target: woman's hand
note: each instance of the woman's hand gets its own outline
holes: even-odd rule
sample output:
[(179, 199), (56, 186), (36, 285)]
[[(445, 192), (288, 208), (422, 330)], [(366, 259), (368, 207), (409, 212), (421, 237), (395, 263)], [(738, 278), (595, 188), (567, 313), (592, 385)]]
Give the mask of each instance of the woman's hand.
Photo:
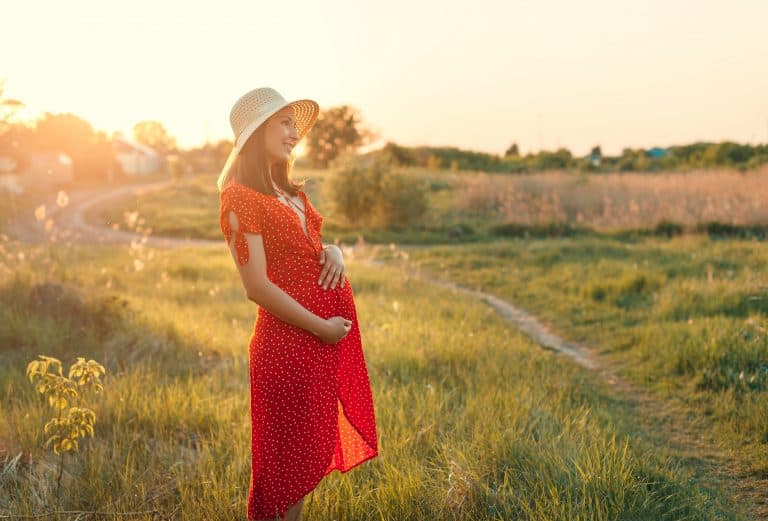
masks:
[(340, 316), (335, 316), (327, 319), (323, 329), (317, 336), (326, 344), (335, 344), (346, 336), (352, 328), (352, 321)]
[(338, 285), (340, 286), (344, 284), (345, 270), (342, 251), (337, 245), (329, 245), (324, 247), (320, 254), (320, 263), (323, 267), (318, 283), (323, 285), (323, 289), (327, 289), (330, 284), (333, 290)]

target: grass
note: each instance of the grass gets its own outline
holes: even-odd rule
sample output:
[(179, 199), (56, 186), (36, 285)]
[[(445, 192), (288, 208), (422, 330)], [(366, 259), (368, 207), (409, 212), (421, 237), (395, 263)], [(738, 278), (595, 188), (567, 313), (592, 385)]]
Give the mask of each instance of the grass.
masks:
[[(436, 171), (420, 168), (400, 168), (407, 174), (423, 178), (428, 189), (428, 211), (423, 219), (406, 227), (381, 228), (350, 226), (335, 218), (330, 196), (325, 188), (325, 178), (334, 174), (332, 170), (295, 169), (293, 177), (308, 180), (305, 189), (313, 203), (324, 216), (323, 236), (326, 242), (355, 243), (362, 237), (368, 243), (429, 244), (478, 244), (508, 237), (540, 238), (557, 237), (614, 237), (632, 240), (649, 236), (675, 236), (683, 233), (723, 237), (765, 238), (768, 234), (768, 207), (761, 202), (768, 197), (768, 167), (746, 173), (724, 170), (645, 174), (580, 174), (564, 172), (548, 172), (521, 175)], [(200, 175), (185, 177), (171, 187), (128, 198), (104, 208), (92, 208), (89, 218), (93, 222), (125, 225), (127, 211), (135, 211), (151, 225), (155, 234), (189, 238), (218, 239), (218, 197), (214, 175)]]
[[(332, 473), (316, 488), (308, 519), (560, 519), (737, 520), (746, 518), (718, 483), (696, 484), (696, 466), (667, 454), (633, 425), (631, 408), (584, 369), (540, 348), (503, 322), (488, 306), (451, 291), (423, 283), (392, 267), (378, 269), (353, 260), (347, 264), (355, 295), (376, 409), (381, 455), (347, 474)], [(61, 358), (67, 368), (77, 355), (96, 359), (107, 368), (104, 393), (97, 405), (96, 435), (82, 442), (81, 454), (68, 457), (64, 483), (66, 493), (62, 509), (120, 512), (156, 509), (168, 513), (178, 507), (183, 519), (234, 519), (244, 517), (249, 470), (248, 370), (247, 347), (256, 308), (245, 297), (228, 252), (187, 248), (159, 251), (137, 272), (125, 247), (60, 245), (52, 258), (50, 249), (6, 243), (6, 251), (24, 250), (26, 256), (6, 255), (0, 289), (0, 377), (4, 391), (0, 400), (0, 439), (8, 454), (0, 468), (0, 513), (29, 515), (51, 510), (53, 456), (42, 449), (42, 425), (48, 412), (23, 376), (26, 363), (41, 353)], [(67, 288), (62, 299), (44, 299), (42, 265), (49, 281)], [(451, 264), (462, 256), (429, 256)], [(538, 255), (555, 255), (544, 245), (538, 245)], [(150, 513), (131, 517), (150, 520)]]
[[(162, 190), (148, 192), (124, 198), (105, 207), (93, 207), (86, 215), (89, 221), (111, 226), (116, 224), (126, 229), (127, 212), (138, 212), (138, 216), (151, 224), (153, 234), (186, 238), (220, 239), (221, 233), (218, 227), (219, 198), (214, 177), (199, 175), (185, 178), (176, 184)], [(363, 228), (350, 228), (330, 217), (330, 202), (323, 190), (323, 182), (328, 172), (309, 170), (296, 174), (300, 178), (308, 178), (304, 188), (312, 202), (324, 216), (329, 216), (324, 222), (323, 235), (326, 242), (355, 242), (361, 234), (368, 240), (380, 242), (400, 241), (406, 233), (410, 242), (442, 243), (455, 240), (451, 238), (452, 231), (461, 230), (465, 240), (482, 240), (489, 237), (490, 231), (476, 220), (471, 224), (463, 224), (456, 219), (451, 219), (455, 224), (446, 224), (446, 216), (451, 213), (450, 206), (452, 191), (447, 189), (449, 185), (434, 183), (433, 203), (438, 205), (418, 228), (406, 230)]]
[(492, 244), (407, 249), (409, 266), (504, 298), (539, 316), (561, 336), (596, 347), (622, 375), (641, 387), (652, 389), (661, 399), (683, 403), (714, 437), (717, 444), (738, 455), (748, 473), (768, 478), (768, 274), (768, 260), (763, 243), (752, 241), (712, 241), (700, 236), (687, 236), (668, 240), (652, 239), (630, 243), (606, 238), (534, 240), (508, 240)]
[[(681, 404), (687, 421), (707, 434), (707, 442), (737, 457), (742, 475), (768, 478), (768, 369), (766, 257), (764, 243), (735, 237), (762, 234), (760, 197), (765, 175), (755, 172), (734, 185), (731, 173), (557, 177), (549, 174), (503, 177), (413, 170), (430, 180), (430, 212), (423, 223), (401, 230), (348, 229), (333, 219), (321, 172), (308, 172), (307, 192), (324, 217), (324, 241), (422, 244), (407, 249), (407, 269), (417, 268), (498, 295), (538, 315), (561, 336), (595, 346), (625, 379), (653, 392), (662, 404)], [(377, 411), (381, 455), (353, 472), (328, 476), (305, 504), (314, 519), (747, 519), (730, 481), (712, 474), (693, 449), (684, 455), (672, 432), (637, 421), (638, 409), (589, 372), (537, 346), (483, 305), (459, 294), (420, 282), (398, 267), (374, 268), (348, 257)], [(68, 459), (65, 509), (137, 511), (154, 507), (167, 513), (178, 507), (186, 519), (239, 518), (244, 511), (249, 469), (247, 346), (256, 309), (245, 298), (226, 248), (133, 251), (130, 247), (55, 245), (33, 246), (0, 242), (0, 375), (3, 386), (0, 432), (0, 513), (29, 514), (50, 510), (55, 462), (42, 448), (45, 408), (23, 377), (26, 364), (40, 353), (60, 357), (67, 368), (77, 355), (95, 358), (107, 367), (106, 393), (97, 407), (96, 437), (83, 442), (82, 453)], [(121, 224), (131, 210), (156, 234), (221, 240), (214, 179), (196, 175), (164, 190), (94, 210), (90, 220)], [(30, 194), (13, 207), (32, 209), (38, 204)], [(392, 260), (403, 252), (394, 245), (381, 256)], [(60, 294), (51, 286), (36, 286), (47, 279), (68, 289)], [(670, 213), (685, 188), (686, 206)], [(600, 196), (575, 197), (587, 187)]]

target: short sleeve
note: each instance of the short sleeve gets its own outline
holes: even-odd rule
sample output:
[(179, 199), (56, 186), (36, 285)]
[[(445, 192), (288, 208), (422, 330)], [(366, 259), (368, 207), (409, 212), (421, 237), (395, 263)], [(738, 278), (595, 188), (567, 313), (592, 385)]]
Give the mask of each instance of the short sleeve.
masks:
[[(238, 264), (245, 265), (249, 259), (249, 251), (245, 233), (256, 234), (262, 234), (262, 214), (261, 201), (254, 196), (250, 196), (236, 187), (228, 188), (221, 194), (220, 217), (220, 226), (228, 246), (234, 232), (235, 238), (235, 248)], [(233, 230), (229, 218), (229, 211), (234, 211), (238, 222), (238, 230)]]

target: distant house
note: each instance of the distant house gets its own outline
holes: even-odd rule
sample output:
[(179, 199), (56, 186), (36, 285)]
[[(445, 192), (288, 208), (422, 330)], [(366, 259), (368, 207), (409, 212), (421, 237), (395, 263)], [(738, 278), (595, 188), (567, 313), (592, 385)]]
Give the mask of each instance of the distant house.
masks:
[(131, 176), (140, 175), (151, 175), (157, 173), (161, 169), (163, 161), (162, 155), (154, 149), (136, 141), (120, 136), (114, 136), (112, 140), (113, 148), (115, 152), (115, 156), (124, 174)]
[(43, 187), (58, 188), (69, 185), (74, 180), (74, 167), (72, 159), (66, 154), (59, 152), (32, 152), (26, 158), (28, 163), (24, 169), (18, 169), (17, 164), (11, 157), (0, 156), (0, 188), (16, 193), (22, 193), (26, 187)]
[(654, 147), (652, 148), (647, 150), (646, 153), (648, 157), (657, 158), (665, 157), (668, 153), (666, 149), (658, 147)]

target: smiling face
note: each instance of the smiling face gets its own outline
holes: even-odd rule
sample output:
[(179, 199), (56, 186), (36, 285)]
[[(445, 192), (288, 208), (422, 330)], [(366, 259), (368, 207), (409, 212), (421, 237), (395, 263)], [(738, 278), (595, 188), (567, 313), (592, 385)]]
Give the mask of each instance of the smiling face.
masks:
[(267, 121), (265, 129), (264, 139), (265, 149), (269, 159), (270, 164), (289, 160), (291, 152), (299, 139), (298, 133), (295, 125), (294, 108), (288, 105), (276, 113)]

